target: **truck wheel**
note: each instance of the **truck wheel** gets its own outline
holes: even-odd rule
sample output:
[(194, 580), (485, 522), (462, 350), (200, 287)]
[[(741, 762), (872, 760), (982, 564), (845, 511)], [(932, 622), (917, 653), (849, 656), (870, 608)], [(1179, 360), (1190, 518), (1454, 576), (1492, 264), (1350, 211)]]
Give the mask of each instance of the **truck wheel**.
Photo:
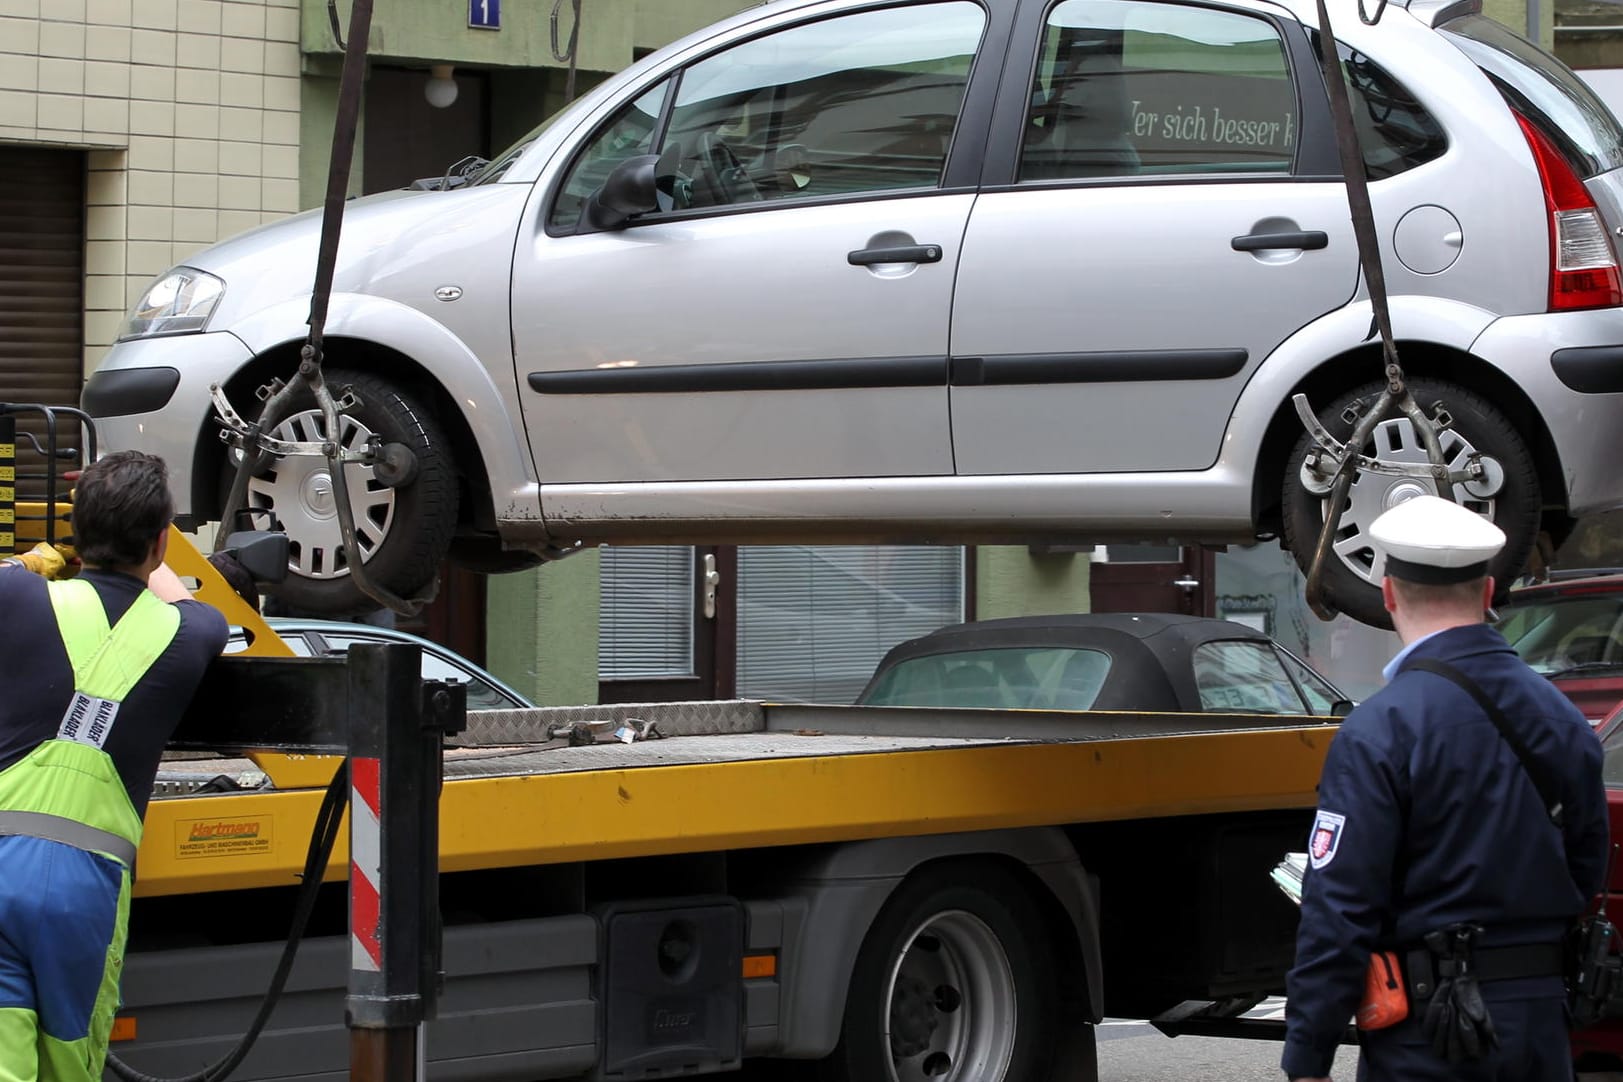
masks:
[[(346, 468), (358, 543), (371, 579), (401, 597), (413, 597), (431, 582), (450, 545), (458, 510), (457, 473), (445, 435), (428, 410), (407, 392), (370, 373), (329, 368), (325, 378), (335, 394), (346, 385), (352, 387), (361, 405), (340, 417), (340, 439), (345, 448), (360, 450), (374, 432), (386, 443), (404, 444), (416, 461), (406, 481), (392, 488), (379, 480), (373, 467), (356, 464)], [(248, 482), (248, 506), (268, 509), (277, 527), (286, 530), (290, 541), (289, 573), (285, 582), (271, 590), (291, 612), (342, 616), (377, 607), (355, 584), (341, 549), (341, 539), (330, 469), (323, 457), (299, 456), (276, 461)], [(271, 431), (279, 439), (316, 441), (324, 436), (320, 412), (308, 397)], [(263, 529), (267, 515), (254, 518)]]
[(840, 1041), (832, 1055), (819, 1064), (819, 1078), (831, 1082), (1037, 1082), (1048, 1077), (1059, 996), (1052, 952), (1043, 935), (1044, 917), (1022, 884), (997, 865), (959, 862), (925, 869), (902, 883), (864, 938), (849, 990)]
[[(1429, 413), (1439, 400), (1453, 417), (1453, 426), (1440, 435), (1445, 458), (1453, 469), (1463, 467), (1474, 452), (1480, 454), (1488, 475), (1481, 481), (1454, 485), (1454, 500), (1496, 523), (1507, 534), (1507, 544), (1490, 566), (1490, 573), (1504, 586), (1524, 568), (1540, 528), (1541, 495), (1537, 473), (1527, 444), (1504, 414), (1479, 395), (1449, 382), (1416, 378), (1408, 383), (1417, 403)], [(1428, 478), (1359, 472), (1352, 484), (1324, 575), (1326, 598), (1340, 611), (1365, 624), (1390, 628), (1391, 624), (1379, 591), (1385, 560), (1371, 545), (1367, 529), (1382, 512), (1413, 496), (1435, 492)], [(1313, 442), (1304, 434), (1286, 463), (1283, 496), (1284, 543), (1306, 573), (1330, 502), (1304, 464)], [(1382, 459), (1424, 464), (1429, 460), (1409, 420), (1399, 414), (1381, 421), (1363, 451)], [(1362, 411), (1372, 408), (1384, 385), (1372, 383), (1347, 394), (1317, 415), (1331, 435), (1346, 441)]]

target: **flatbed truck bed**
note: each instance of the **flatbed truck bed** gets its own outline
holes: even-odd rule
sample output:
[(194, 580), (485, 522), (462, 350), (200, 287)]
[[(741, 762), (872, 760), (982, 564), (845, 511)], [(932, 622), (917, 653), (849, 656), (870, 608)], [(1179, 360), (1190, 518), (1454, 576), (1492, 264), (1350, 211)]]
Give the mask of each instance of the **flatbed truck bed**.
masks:
[[(432, 1079), (668, 1078), (734, 1068), (743, 1056), (853, 1061), (849, 1032), (864, 1016), (894, 1022), (897, 984), (871, 987), (876, 957), (894, 976), (909, 948), (891, 933), (899, 903), (927, 930), (933, 890), (945, 915), (966, 883), (1030, 918), (1026, 942), (1005, 944), (1017, 986), (1040, 969), (1020, 1008), (1041, 1023), (1056, 1053), (1045, 1079), (1095, 1078), (1092, 1024), (1104, 1014), (1146, 1018), (1201, 1002), (1224, 1018), (1283, 988), (1295, 914), (1266, 876), (1284, 850), (1301, 847), (1333, 718), (923, 709), (719, 702), (478, 712), (447, 748), (440, 817), (446, 989), (426, 1042)], [(155, 797), (147, 814), (124, 987), (126, 1034), (113, 1051), (150, 1074), (192, 1071), (227, 1051), (269, 980), (323, 787), (337, 759), (256, 754), (265, 785), (240, 792)], [(277, 1014), (237, 1079), (342, 1079), (348, 1058), (341, 1008), (348, 955), (341, 882), (348, 867), (342, 839), (328, 869), (328, 894)], [(660, 1010), (662, 976), (618, 946), (707, 913), (737, 945), (730, 985), (707, 1003), (738, 1014), (736, 1041), (642, 1029), (629, 1037), (614, 1021)], [(243, 775), (249, 762), (191, 758), (166, 765), (167, 789), (185, 790), (185, 776)], [(658, 736), (625, 743), (601, 735), (626, 727)], [(557, 736), (573, 729), (604, 741), (575, 747)], [(846, 1076), (886, 1078), (879, 1062), (865, 1076), (860, 1055)], [(953, 1077), (1002, 1079), (994, 1067)]]

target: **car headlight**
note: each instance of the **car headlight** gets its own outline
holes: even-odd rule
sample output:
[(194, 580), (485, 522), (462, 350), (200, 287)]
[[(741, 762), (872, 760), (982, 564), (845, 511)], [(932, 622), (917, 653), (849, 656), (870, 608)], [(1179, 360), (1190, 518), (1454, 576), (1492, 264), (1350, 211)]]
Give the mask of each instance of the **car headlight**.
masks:
[(188, 267), (181, 267), (170, 271), (156, 280), (134, 306), (119, 335), (121, 339), (203, 331), (224, 291), (225, 283), (216, 276)]

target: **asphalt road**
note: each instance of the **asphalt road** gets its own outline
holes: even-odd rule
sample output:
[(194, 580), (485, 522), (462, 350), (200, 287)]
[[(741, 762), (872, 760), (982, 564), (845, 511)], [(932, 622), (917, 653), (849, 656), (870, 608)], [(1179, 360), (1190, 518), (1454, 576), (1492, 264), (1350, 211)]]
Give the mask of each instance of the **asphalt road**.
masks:
[[(1107, 1021), (1099, 1028), (1098, 1049), (1101, 1082), (1284, 1082), (1279, 1066), (1280, 1044), (1272, 1041), (1184, 1036), (1169, 1039), (1145, 1023)], [(1338, 1056), (1334, 1077), (1349, 1082), (1356, 1076), (1357, 1050), (1345, 1047)]]

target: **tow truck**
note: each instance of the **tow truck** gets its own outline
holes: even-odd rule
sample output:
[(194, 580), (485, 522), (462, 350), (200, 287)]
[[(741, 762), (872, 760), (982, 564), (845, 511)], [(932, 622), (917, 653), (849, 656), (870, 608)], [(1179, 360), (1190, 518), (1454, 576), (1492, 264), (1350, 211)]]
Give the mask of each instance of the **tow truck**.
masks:
[[(1097, 1080), (1094, 1026), (1105, 1014), (1153, 1019), (1165, 1032), (1252, 1032), (1243, 1012), (1284, 986), (1296, 916), (1267, 873), (1305, 834), (1333, 718), (880, 708), (713, 702), (491, 712), (473, 716), (419, 780), (438, 794), (439, 816), (420, 824), (439, 872), (418, 885), (439, 902), (426, 938), (442, 950), (414, 967), (442, 989), (418, 1047), (419, 1069), (375, 1077), (485, 1079), (686, 1077), (736, 1069), (753, 1057), (809, 1062), (820, 1079)], [(356, 969), (355, 899), (342, 882), (373, 856), (338, 845), (322, 859), (302, 858), (306, 838), (331, 832), (338, 759), (242, 737), (248, 759), (192, 758), (148, 807), (115, 1044), (122, 1078), (193, 1072), (232, 1054), (268, 984), (281, 996), (233, 1078), (312, 1080), (367, 1076), (342, 1020), (345, 959)], [(1448, 493), (1461, 478), (1442, 457), (1434, 419), (1415, 402), (1397, 359), (1366, 186), (1327, 13), (1320, 4), (1321, 46), (1362, 265), (1383, 352), (1385, 391), (1343, 444), (1322, 428), (1303, 397), (1295, 405), (1320, 453), (1315, 482), (1338, 509), (1359, 469), (1399, 470)], [(310, 321), (296, 382), (271, 385), (263, 416), (275, 417), (299, 387), (314, 396), (329, 434), (346, 403), (322, 378), (322, 344), (371, 12), (370, 0), (353, 7)], [(232, 523), (261, 456), (320, 455), (328, 460), (345, 551), (359, 552), (344, 476), (351, 461), (403, 478), (412, 465), (394, 446), (278, 441), (215, 390), (216, 408), (242, 458), (221, 517)], [(321, 659), (298, 659), (274, 690), (230, 679), (205, 683), (178, 735), (181, 745), (210, 749), (234, 717), (321, 710)], [(171, 562), (250, 636), (255, 655), (287, 650), (180, 535)], [(1426, 448), (1426, 463), (1392, 465), (1362, 455), (1375, 424), (1396, 410), (1410, 419)], [(1330, 615), (1321, 577), (1337, 523), (1328, 515), (1307, 577), (1314, 607)], [(410, 608), (352, 561), (357, 588), (387, 607)], [(51, 499), (28, 516), (50, 541), (63, 524)], [(290, 928), (308, 939), (291, 970), (277, 961)]]
[[(1168, 1032), (1245, 1032), (1244, 1012), (1281, 988), (1292, 953), (1295, 910), (1268, 880), (1272, 864), (1304, 838), (1334, 718), (827, 706), (731, 701), (470, 712), (464, 732), (446, 739), (438, 825), (438, 899), (443, 920), (442, 991), (421, 1054), (434, 1079), (667, 1078), (730, 1070), (757, 1056), (816, 1062), (821, 1078), (1096, 1079), (1094, 1025), (1104, 1015), (1157, 1019)], [(228, 1054), (248, 1027), (284, 949), (311, 838), (340, 758), (289, 750), (266, 719), (314, 709), (333, 659), (287, 659), (276, 686), (243, 684), (230, 669), (291, 652), (180, 532), (171, 537), (170, 565), (252, 640), (243, 658), (221, 658), (182, 723), (147, 814), (113, 1051), (131, 1077), (188, 1075)], [(350, 848), (341, 838), (324, 863), (305, 940), (264, 1031), (231, 1078), (292, 1080), (345, 1078), (351, 1050), (344, 1017)], [(6, 549), (71, 540), (61, 506), (23, 503), (0, 533)], [(209, 749), (250, 742), (242, 728), (256, 726), (262, 746), (232, 758)]]

